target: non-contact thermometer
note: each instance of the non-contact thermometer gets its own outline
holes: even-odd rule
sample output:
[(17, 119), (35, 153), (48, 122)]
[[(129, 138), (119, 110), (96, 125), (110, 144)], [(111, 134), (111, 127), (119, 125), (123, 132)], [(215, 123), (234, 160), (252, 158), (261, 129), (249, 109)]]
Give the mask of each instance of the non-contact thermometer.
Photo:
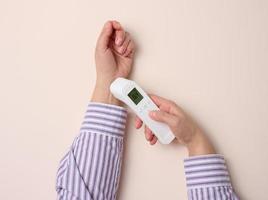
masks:
[(138, 86), (135, 82), (124, 78), (118, 78), (111, 84), (110, 89), (111, 93), (118, 99), (120, 100), (129, 106), (137, 115), (152, 131), (158, 139), (162, 144), (169, 144), (175, 137), (174, 135), (170, 129), (166, 124), (152, 120), (149, 115), (149, 111), (155, 110), (159, 110), (159, 109), (156, 105), (144, 91), (143, 89)]

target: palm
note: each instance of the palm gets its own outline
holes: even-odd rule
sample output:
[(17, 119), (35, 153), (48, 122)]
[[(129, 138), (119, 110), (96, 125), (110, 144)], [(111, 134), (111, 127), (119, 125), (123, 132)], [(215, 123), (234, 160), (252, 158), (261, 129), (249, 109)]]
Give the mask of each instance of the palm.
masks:
[(119, 55), (114, 49), (112, 52), (114, 59), (114, 61), (116, 65), (116, 71), (115, 75), (116, 79), (118, 77), (127, 77), (129, 74), (130, 73), (133, 60), (131, 57), (125, 57), (121, 55)]

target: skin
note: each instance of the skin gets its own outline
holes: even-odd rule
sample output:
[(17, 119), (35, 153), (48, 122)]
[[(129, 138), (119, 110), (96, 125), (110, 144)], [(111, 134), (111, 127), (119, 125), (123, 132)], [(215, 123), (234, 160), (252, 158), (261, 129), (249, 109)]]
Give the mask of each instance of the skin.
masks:
[(115, 99), (112, 95), (109, 90), (110, 84), (118, 77), (123, 77), (127, 78), (130, 74), (133, 63), (135, 50), (135, 45), (128, 32), (125, 31), (119, 22), (115, 21), (109, 21), (105, 23), (97, 42), (95, 53), (95, 57), (97, 78), (94, 91), (92, 97), (92, 101), (105, 103), (117, 105), (121, 104), (119, 100)]
[[(117, 105), (121, 105), (120, 101), (113, 97), (109, 90), (110, 84), (118, 77), (128, 78), (132, 69), (135, 51), (135, 45), (129, 33), (125, 31), (121, 24), (118, 22), (113, 20), (106, 22), (101, 32), (97, 42), (95, 53), (96, 70), (97, 76), (95, 87), (91, 101)], [(167, 124), (175, 135), (180, 144), (185, 145), (187, 148), (190, 156), (210, 154), (216, 153), (212, 144), (204, 133), (186, 114), (176, 103), (161, 97), (154, 95), (150, 95), (151, 98), (161, 110), (159, 111), (151, 111), (149, 114), (152, 119)], [(149, 128), (145, 126), (144, 131), (146, 140), (152, 145), (156, 144), (157, 138)], [(142, 120), (136, 117), (135, 122), (135, 126), (137, 129), (141, 128), (143, 124)]]
[[(215, 150), (212, 144), (207, 137), (193, 121), (187, 115), (177, 104), (171, 101), (159, 96), (155, 95), (150, 95), (151, 98), (158, 107), (159, 107), (160, 111), (152, 111), (148, 114), (153, 120), (167, 124), (175, 135), (176, 138), (179, 143), (186, 146), (189, 152), (189, 156), (193, 156), (211, 154), (216, 154)], [(157, 138), (149, 128), (145, 125), (145, 137), (148, 142), (153, 145), (157, 142)], [(138, 129), (142, 127), (142, 120), (136, 117), (135, 124), (136, 128)]]

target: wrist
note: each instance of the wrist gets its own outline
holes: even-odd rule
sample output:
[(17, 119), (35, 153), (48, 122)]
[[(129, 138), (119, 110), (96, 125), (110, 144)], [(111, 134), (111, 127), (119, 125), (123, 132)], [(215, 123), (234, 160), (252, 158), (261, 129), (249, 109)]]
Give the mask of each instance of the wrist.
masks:
[(207, 137), (201, 130), (197, 129), (193, 136), (193, 137), (190, 142), (186, 145), (188, 150), (189, 156), (205, 155), (210, 154), (214, 154), (216, 153), (215, 149), (213, 145)]
[[(109, 75), (105, 76), (106, 75), (102, 74), (97, 73), (97, 77), (96, 81), (95, 85), (95, 89), (97, 86), (97, 88), (108, 89), (109, 89), (109, 88), (111, 84), (115, 79), (115, 77)], [(100, 78), (98, 78), (98, 77), (102, 77)]]
[(110, 84), (105, 85), (96, 83), (92, 96), (91, 101), (96, 102), (104, 103), (108, 104), (119, 105), (117, 106), (122, 106), (122, 104), (119, 100), (114, 97), (110, 91)]

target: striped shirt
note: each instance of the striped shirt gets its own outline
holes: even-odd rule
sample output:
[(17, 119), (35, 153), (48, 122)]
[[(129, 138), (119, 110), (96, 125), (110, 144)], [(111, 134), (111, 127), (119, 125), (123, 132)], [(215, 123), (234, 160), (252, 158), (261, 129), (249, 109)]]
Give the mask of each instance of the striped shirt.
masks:
[[(100, 103), (89, 103), (79, 134), (75, 139), (69, 150), (60, 162), (57, 173), (56, 186), (57, 196), (59, 200), (115, 200), (116, 198), (119, 181), (122, 160), (123, 146), (123, 140), (127, 115), (126, 109), (118, 106)], [(230, 183), (230, 179), (223, 156), (214, 154), (216, 155), (209, 155), (186, 158), (184, 161), (186, 180), (189, 200), (234, 200), (238, 199), (235, 194)]]

